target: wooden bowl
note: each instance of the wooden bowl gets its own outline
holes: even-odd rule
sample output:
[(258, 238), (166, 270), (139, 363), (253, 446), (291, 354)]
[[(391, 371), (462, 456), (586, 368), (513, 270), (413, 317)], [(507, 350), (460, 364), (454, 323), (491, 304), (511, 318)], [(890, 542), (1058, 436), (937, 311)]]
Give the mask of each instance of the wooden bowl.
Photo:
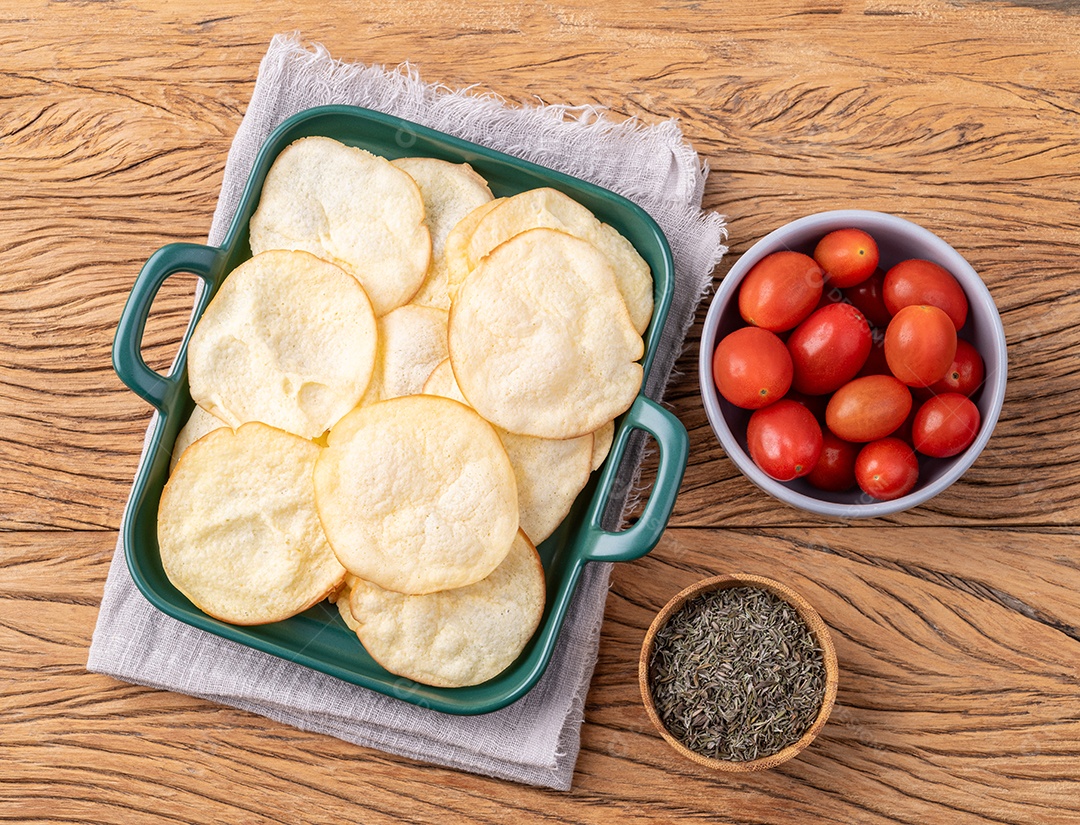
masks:
[[(728, 574), (705, 579), (685, 589), (670, 600), (654, 619), (645, 637), (639, 662), (639, 685), (646, 711), (653, 724), (666, 741), (680, 754), (700, 765), (725, 772), (753, 772), (775, 767), (793, 758), (809, 745), (826, 723), (835, 700), (838, 681), (838, 669), (834, 646), (827, 626), (810, 604), (797, 593), (783, 584), (767, 578), (746, 574)], [(666, 729), (657, 712), (649, 681), (649, 663), (651, 659), (656, 635), (674, 613), (690, 600), (702, 593), (739, 586), (754, 587), (768, 591), (791, 605), (809, 630), (822, 652), (826, 674), (825, 692), (819, 713), (810, 727), (798, 740), (774, 754), (749, 761), (733, 761), (710, 758), (689, 749)]]

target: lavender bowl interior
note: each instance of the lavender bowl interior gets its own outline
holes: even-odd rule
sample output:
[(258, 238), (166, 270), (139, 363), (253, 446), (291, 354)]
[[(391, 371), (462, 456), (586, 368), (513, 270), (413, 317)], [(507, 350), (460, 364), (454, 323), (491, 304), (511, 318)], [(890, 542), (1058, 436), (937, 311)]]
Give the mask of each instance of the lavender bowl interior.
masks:
[[(872, 517), (899, 512), (924, 503), (954, 483), (977, 459), (995, 428), (1003, 402), (1007, 375), (1007, 354), (1003, 327), (994, 301), (979, 275), (955, 249), (931, 232), (907, 220), (884, 213), (859, 210), (839, 210), (804, 217), (775, 230), (750, 248), (730, 270), (712, 299), (703, 330), (699, 362), (699, 376), (702, 398), (710, 424), (730, 458), (745, 476), (770, 495), (793, 506), (816, 514), (845, 518)], [(745, 324), (738, 312), (737, 299), (740, 282), (757, 261), (776, 250), (791, 250), (812, 254), (816, 242), (829, 231), (850, 227), (860, 228), (874, 237), (880, 249), (880, 267), (885, 270), (906, 258), (924, 258), (947, 268), (961, 283), (969, 303), (969, 316), (958, 336), (971, 342), (983, 357), (987, 371), (984, 384), (972, 398), (981, 413), (980, 431), (968, 449), (956, 456), (940, 460), (919, 455), (920, 477), (914, 491), (893, 501), (877, 501), (857, 489), (839, 493), (820, 491), (801, 478), (785, 483), (774, 480), (759, 469), (749, 457), (745, 434), (751, 411), (735, 407), (719, 395), (711, 376), (711, 356), (722, 337)]]

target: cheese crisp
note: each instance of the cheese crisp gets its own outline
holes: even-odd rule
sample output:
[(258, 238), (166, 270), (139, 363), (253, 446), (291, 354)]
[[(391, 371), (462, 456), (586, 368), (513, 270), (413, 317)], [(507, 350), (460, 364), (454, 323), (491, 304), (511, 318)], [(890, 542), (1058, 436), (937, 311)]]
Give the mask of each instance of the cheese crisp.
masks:
[(591, 433), (630, 407), (642, 383), (643, 341), (635, 329), (615, 283), (613, 270), (606, 257), (592, 244), (556, 230), (533, 229), (515, 236), (488, 255), (464, 281), (451, 308), (449, 327), (449, 356), (462, 394), (484, 418), (511, 432), (548, 438), (570, 438)]
[(445, 310), (412, 304), (407, 304), (378, 319), (378, 335), (379, 339), (375, 371), (363, 400), (365, 404), (422, 392), (424, 383), (434, 367), (447, 358), (447, 336), (448, 314)]
[(197, 405), (189, 418), (178, 434), (174, 443), (172, 455), (170, 461), (170, 474), (174, 469), (184, 451), (194, 442), (215, 429), (228, 426), (222, 421)]
[(431, 236), (431, 260), (425, 280), (410, 303), (449, 310), (450, 301), (447, 289), (447, 265), (444, 253), (448, 234), (465, 216), (478, 207), (491, 201), (493, 197), (485, 180), (467, 164), (454, 164), (437, 158), (399, 158), (391, 163), (411, 176), (421, 192), (425, 210), (425, 220)]
[[(520, 527), (534, 544), (539, 544), (553, 532), (566, 516), (577, 496), (587, 483), (591, 470), (591, 461), (594, 455), (593, 435), (589, 434), (577, 438), (557, 440), (517, 435), (495, 427), (513, 467), (517, 484)], [(424, 386), (424, 392), (466, 402), (458, 387), (449, 360), (436, 367)]]
[(341, 618), (348, 628), (354, 632), (358, 632), (359, 626), (352, 613), (350, 602), (351, 593), (358, 580), (357, 577), (350, 574), (346, 574), (343, 585), (332, 598), (337, 608)]
[(340, 585), (346, 573), (327, 543), (316, 512), (312, 474), (320, 448), (310, 441), (254, 421), (235, 430), (220, 427), (192, 444), (183, 454), (164, 489), (158, 511), (158, 539), (162, 564), (170, 581), (200, 609), (222, 621), (249, 626), (286, 619), (324, 599)]
[(468, 255), (468, 246), (473, 232), (481, 220), (491, 211), (502, 203), (506, 199), (496, 199), (477, 207), (460, 220), (450, 232), (445, 243), (444, 254), (446, 268), (448, 296), (451, 304), (461, 284), (472, 269)]
[(651, 318), (653, 307), (653, 281), (650, 268), (630, 242), (611, 226), (600, 222), (587, 208), (555, 189), (541, 188), (526, 191), (505, 200), (482, 216), (470, 235), (466, 251), (466, 263), (469, 270), (476, 267), (482, 259), (498, 246), (521, 232), (544, 227), (559, 230), (591, 243), (601, 251), (613, 268), (616, 282), (638, 333), (643, 334)]
[(614, 429), (614, 421), (609, 421), (596, 430), (593, 434), (594, 440), (591, 467), (593, 471), (597, 470), (603, 463), (607, 456), (613, 443)]
[(426, 595), (402, 595), (361, 580), (354, 582), (350, 602), (356, 633), (368, 653), (389, 672), (429, 685), (441, 687), (459, 687), (479, 684), (497, 675), (516, 659), (540, 623), (545, 601), (545, 578), (537, 551), (520, 531), (504, 561), (487, 578), (469, 586)]
[(230, 273), (198, 322), (188, 345), (188, 370), (191, 395), (198, 405), (234, 428), (247, 421), (260, 421), (310, 439), (322, 434), (360, 401), (367, 387), (375, 362), (377, 331), (371, 304), (359, 282), (341, 269), (306, 252), (272, 251), (255, 256)]
[(316, 464), (314, 478), (319, 515), (334, 552), (349, 572), (384, 588), (412, 595), (469, 585), (487, 576), (505, 557), (518, 529), (517, 492), (513, 469), (494, 429), (472, 410), (456, 401), (418, 394), (358, 407), (331, 430), (327, 446)]
[(378, 316), (408, 302), (424, 282), (432, 249), (421, 193), (412, 178), (383, 158), (325, 137), (309, 137), (295, 141), (278, 155), (265, 179), (259, 204), (250, 221), (250, 243), (253, 254), (275, 249), (303, 250), (333, 262), (358, 279), (366, 289)]

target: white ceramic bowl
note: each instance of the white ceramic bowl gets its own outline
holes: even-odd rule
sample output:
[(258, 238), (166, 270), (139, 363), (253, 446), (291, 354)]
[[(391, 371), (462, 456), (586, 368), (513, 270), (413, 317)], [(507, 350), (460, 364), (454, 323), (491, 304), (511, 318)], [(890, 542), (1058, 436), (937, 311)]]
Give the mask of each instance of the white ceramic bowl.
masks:
[[(954, 248), (926, 229), (894, 215), (862, 210), (840, 210), (811, 215), (778, 228), (751, 247), (730, 270), (711, 301), (702, 336), (699, 363), (699, 376), (702, 398), (710, 424), (730, 458), (753, 483), (776, 498), (801, 509), (823, 515), (847, 518), (880, 516), (899, 512), (926, 502), (960, 478), (982, 451), (995, 428), (1004, 398), (1007, 372), (1007, 357), (1004, 331), (995, 303), (979, 275)], [(880, 267), (885, 270), (907, 258), (923, 258), (947, 268), (961, 283), (969, 303), (968, 320), (958, 335), (974, 345), (985, 361), (986, 373), (984, 384), (973, 397), (981, 416), (980, 430), (968, 449), (954, 457), (939, 460), (919, 455), (920, 479), (911, 494), (889, 501), (879, 501), (857, 490), (838, 493), (817, 490), (802, 478), (787, 483), (774, 480), (758, 468), (748, 454), (745, 432), (751, 411), (737, 408), (719, 395), (712, 378), (711, 358), (720, 339), (746, 323), (740, 318), (737, 302), (739, 284), (754, 264), (773, 251), (792, 250), (811, 254), (818, 240), (828, 232), (857, 226), (874, 237), (880, 250)]]

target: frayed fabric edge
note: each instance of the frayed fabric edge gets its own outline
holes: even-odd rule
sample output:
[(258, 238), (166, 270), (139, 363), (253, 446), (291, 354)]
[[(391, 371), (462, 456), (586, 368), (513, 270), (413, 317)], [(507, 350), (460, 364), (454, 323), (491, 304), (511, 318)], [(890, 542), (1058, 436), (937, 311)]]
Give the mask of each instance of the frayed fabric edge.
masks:
[[(638, 189), (620, 192), (643, 206), (647, 203), (685, 208), (688, 202), (699, 203), (708, 170), (685, 139), (675, 118), (648, 125), (635, 117), (612, 121), (607, 108), (595, 105), (569, 105), (512, 101), (475, 85), (456, 89), (442, 83), (426, 84), (412, 64), (405, 62), (393, 68), (342, 61), (331, 56), (326, 47), (318, 43), (305, 44), (297, 32), (275, 35), (260, 68), (260, 77), (278, 78), (297, 69), (315, 77), (327, 99), (387, 111), (471, 140), (483, 138), (478, 132), (484, 123), (520, 121), (531, 127), (529, 140), (510, 148), (511, 153), (540, 163), (548, 156), (543, 149), (543, 132), (558, 127), (561, 149), (565, 149), (566, 127), (571, 127), (583, 137), (601, 141), (614, 138), (624, 145), (632, 141), (643, 158), (655, 163), (655, 151), (659, 143), (671, 153), (676, 185), (659, 197)], [(355, 103), (349, 87), (356, 88), (364, 78), (378, 78), (381, 94)], [(582, 165), (577, 175), (595, 178), (595, 170)], [(609, 187), (617, 190), (618, 179), (609, 181)], [(363, 83), (369, 90), (376, 84)]]

